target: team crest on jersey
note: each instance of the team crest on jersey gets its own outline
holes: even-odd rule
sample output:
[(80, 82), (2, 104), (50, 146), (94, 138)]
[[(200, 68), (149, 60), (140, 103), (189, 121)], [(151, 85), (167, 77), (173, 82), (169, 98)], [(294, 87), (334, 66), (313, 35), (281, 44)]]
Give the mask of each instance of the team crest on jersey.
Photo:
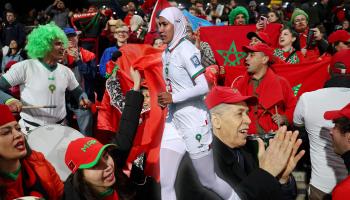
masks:
[(191, 60), (191, 61), (195, 67), (197, 67), (201, 65), (199, 60), (197, 56), (195, 55), (190, 58)]

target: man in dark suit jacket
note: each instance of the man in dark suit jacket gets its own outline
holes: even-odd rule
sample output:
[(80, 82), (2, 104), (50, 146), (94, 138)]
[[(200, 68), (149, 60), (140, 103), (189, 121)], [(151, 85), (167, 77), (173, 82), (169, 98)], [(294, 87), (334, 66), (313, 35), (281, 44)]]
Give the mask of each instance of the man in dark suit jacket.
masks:
[[(277, 200), (286, 199), (295, 199), (296, 195), (296, 185), (294, 180), (290, 174), (293, 170), (296, 164), (304, 154), (304, 151), (297, 152), (302, 140), (297, 140), (298, 132), (293, 132), (287, 131), (285, 126), (279, 129), (274, 139), (270, 141), (269, 147), (265, 150), (264, 143), (261, 139), (258, 139), (259, 148), (258, 161), (245, 149), (248, 127), (251, 122), (248, 115), (248, 108), (247, 104), (256, 103), (255, 97), (243, 96), (237, 90), (226, 87), (214, 87), (206, 98), (206, 103), (210, 111), (214, 137), (212, 145), (214, 156), (214, 160), (217, 174), (221, 177), (235, 189), (239, 195), (241, 199)], [(191, 172), (188, 162), (186, 166), (181, 166), (179, 172), (180, 179), (180, 184), (185, 186), (179, 188), (178, 192), (181, 199), (217, 199), (213, 194), (199, 187), (199, 183)], [(182, 182), (186, 180), (186, 184)]]

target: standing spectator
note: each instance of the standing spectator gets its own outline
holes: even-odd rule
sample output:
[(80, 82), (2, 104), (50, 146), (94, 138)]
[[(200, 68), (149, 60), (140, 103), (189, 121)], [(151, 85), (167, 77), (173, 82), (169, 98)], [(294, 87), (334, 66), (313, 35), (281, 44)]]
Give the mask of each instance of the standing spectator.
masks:
[(237, 6), (236, 8), (232, 9), (229, 15), (229, 24), (232, 25), (245, 25), (249, 23), (249, 16), (248, 11), (245, 7), (241, 6)]
[[(68, 43), (66, 63), (65, 63), (73, 72), (77, 80), (80, 85), (84, 90), (88, 97), (88, 101), (94, 102), (95, 98), (94, 91), (94, 83), (96, 76), (97, 72), (97, 68), (95, 58), (95, 54), (79, 46), (78, 45), (78, 33), (72, 28), (64, 28), (64, 31), (68, 39)], [(78, 103), (74, 100), (69, 93), (67, 96), (67, 107), (76, 115), (79, 128), (81, 133), (87, 136), (92, 136), (93, 128), (93, 117), (90, 109), (84, 109), (80, 107)]]
[(69, 14), (69, 9), (64, 7), (66, 6), (65, 5), (63, 1), (59, 0), (54, 0), (54, 3), (46, 8), (45, 13), (51, 16), (53, 21), (57, 24), (56, 25), (63, 29), (64, 28), (69, 26), (68, 19), (70, 17)]
[(267, 16), (268, 18), (268, 22), (271, 23), (278, 23), (283, 24), (283, 16), (281, 16), (281, 14), (277, 11), (271, 10), (273, 11), (268, 12)]
[(294, 112), (294, 125), (301, 129), (305, 129), (310, 142), (311, 174), (309, 198), (311, 200), (326, 199), (331, 199), (331, 193), (335, 185), (346, 177), (347, 172), (343, 162), (340, 157), (335, 154), (332, 145), (331, 137), (329, 131), (333, 125), (330, 121), (324, 119), (323, 115), (325, 111), (336, 109), (340, 109), (348, 103), (350, 99), (350, 80), (349, 76), (350, 72), (350, 63), (348, 57), (349, 57), (350, 49), (336, 53), (332, 58), (330, 71), (331, 73), (331, 77), (326, 83), (324, 88), (314, 91), (302, 94), (298, 102)]
[(258, 18), (259, 14), (257, 10), (257, 5), (256, 1), (252, 0), (253, 1), (250, 1), (248, 6), (249, 8), (249, 16), (250, 16), (249, 20), (249, 24), (255, 24)]
[[(90, 106), (90, 102), (75, 78), (73, 72), (65, 66), (59, 63), (63, 58), (65, 49), (68, 42), (67, 38), (63, 31), (57, 26), (52, 23), (43, 26), (40, 26), (32, 31), (28, 37), (28, 43), (25, 48), (27, 50), (28, 56), (32, 58), (15, 64), (0, 78), (0, 89), (5, 90), (13, 86), (20, 85), (21, 91), (21, 101), (12, 98), (4, 100), (11, 106), (13, 112), (20, 112), (21, 117), (20, 124), (27, 132), (37, 127), (48, 124), (63, 124), (66, 116), (65, 92), (67, 90), (71, 91), (76, 101), (78, 101), (82, 107), (87, 108)], [(22, 102), (27, 105), (54, 105), (54, 108), (43, 108), (22, 110)]]
[(106, 74), (106, 65), (109, 60), (111, 60), (113, 53), (117, 51), (119, 48), (127, 43), (129, 36), (129, 29), (127, 25), (121, 20), (116, 20), (118, 21), (116, 25), (114, 36), (116, 40), (116, 42), (115, 46), (110, 47), (104, 50), (103, 54), (100, 61), (100, 74), (103, 78), (104, 77), (108, 78), (110, 74)]
[(300, 63), (303, 58), (303, 56), (300, 51), (299, 40), (298, 34), (293, 30), (291, 28), (287, 27), (282, 30), (279, 39), (279, 48), (274, 49), (274, 55), (286, 63), (293, 64), (295, 64)]
[[(344, 161), (349, 175), (350, 173), (350, 137), (349, 139), (350, 133), (350, 103), (340, 110), (336, 110), (328, 111), (324, 113), (324, 118), (327, 120), (332, 120), (335, 126), (331, 130), (331, 135), (333, 143), (334, 150), (336, 154), (340, 155)], [(332, 193), (332, 200), (341, 200), (350, 197), (350, 176), (346, 176), (348, 177), (340, 183), (336, 185)]]
[(19, 46), (23, 46), (25, 42), (26, 37), (24, 27), (21, 23), (17, 22), (15, 12), (11, 10), (6, 10), (8, 11), (5, 11), (6, 20), (3, 27), (2, 34), (2, 44), (7, 46), (11, 44), (9, 43), (13, 40), (17, 41), (17, 45)]
[(272, 48), (262, 43), (251, 46), (245, 46), (244, 49), (248, 54), (246, 58), (247, 72), (243, 77), (239, 77), (232, 83), (232, 87), (237, 89), (244, 95), (253, 95), (258, 97), (258, 102), (259, 103), (249, 108), (249, 116), (252, 121), (249, 128), (248, 134), (265, 134), (276, 130), (283, 125), (288, 125), (292, 123), (293, 112), (296, 104), (296, 98), (289, 83), (286, 79), (275, 74), (269, 66), (273, 61), (273, 52)]
[(4, 72), (5, 70), (5, 66), (6, 66), (8, 62), (12, 61), (16, 61), (18, 62), (23, 60), (24, 59), (22, 53), (22, 49), (20, 48), (15, 40), (12, 40), (9, 45), (9, 50), (7, 54), (3, 56), (2, 60), (1, 71)]
[(310, 28), (309, 25), (309, 17), (307, 13), (306, 13), (302, 10), (298, 8), (296, 8), (293, 13), (291, 19), (291, 23), (293, 28), (299, 35), (300, 43), (300, 47), (303, 54), (305, 56), (307, 55), (308, 51), (312, 50), (313, 51), (310, 56), (311, 57), (316, 58), (323, 54), (327, 49), (328, 48), (328, 44), (326, 40), (322, 37), (321, 31), (317, 27), (315, 28)]

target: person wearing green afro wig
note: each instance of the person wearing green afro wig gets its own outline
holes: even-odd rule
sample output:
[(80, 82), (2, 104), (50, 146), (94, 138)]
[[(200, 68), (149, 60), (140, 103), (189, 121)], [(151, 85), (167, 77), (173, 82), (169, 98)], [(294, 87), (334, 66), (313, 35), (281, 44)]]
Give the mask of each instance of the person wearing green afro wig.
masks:
[[(44, 25), (41, 25), (33, 30), (27, 37), (28, 42), (25, 48), (28, 54), (31, 59), (24, 60), (13, 65), (0, 79), (0, 90), (4, 91), (13, 86), (19, 85), (21, 89), (21, 93), (20, 100), (15, 99), (8, 95), (4, 97), (0, 91), (0, 99), (3, 100), (15, 112), (20, 112), (21, 119), (19, 123), (25, 132), (29, 132), (42, 125), (57, 124), (64, 124), (66, 113), (66, 107), (65, 92), (68, 90), (81, 107), (86, 109), (92, 104), (88, 99), (86, 93), (82, 90), (71, 69), (61, 64), (65, 57), (66, 48), (68, 44), (68, 40), (63, 30), (53, 23)], [(27, 109), (22, 111), (23, 101), (27, 105), (47, 105), (49, 108)]]
[(39, 25), (39, 27), (35, 28), (28, 36), (28, 42), (25, 48), (29, 57), (34, 59), (39, 58), (44, 58), (48, 53), (52, 51), (53, 45), (52, 45), (55, 40), (59, 41), (63, 43), (64, 47), (65, 48), (66, 48), (68, 44), (68, 40), (65, 34), (62, 29), (53, 23), (48, 23), (50, 24), (43, 25)]
[(229, 24), (232, 25), (243, 25), (248, 24), (249, 20), (249, 16), (248, 11), (245, 7), (241, 6), (238, 6), (232, 10), (231, 11), (229, 14)]

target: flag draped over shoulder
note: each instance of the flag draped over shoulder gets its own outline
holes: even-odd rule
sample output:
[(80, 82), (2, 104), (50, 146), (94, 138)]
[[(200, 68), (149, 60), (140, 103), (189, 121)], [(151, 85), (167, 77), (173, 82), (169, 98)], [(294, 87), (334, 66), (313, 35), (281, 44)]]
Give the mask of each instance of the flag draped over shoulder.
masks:
[[(221, 27), (223, 26), (201, 27), (200, 30), (200, 36), (202, 41), (208, 42), (212, 49), (218, 65), (224, 66), (226, 74), (225, 77), (225, 86), (231, 86), (232, 82), (239, 76), (245, 73), (246, 67), (243, 66), (246, 54), (242, 50), (242, 46), (248, 45), (249, 41), (246, 37), (247, 33), (251, 31), (255, 31), (255, 25), (250, 25), (246, 26), (229, 26)], [(271, 67), (277, 74), (286, 78), (290, 83), (296, 96), (299, 97), (302, 93), (322, 88), (326, 80), (329, 80), (328, 68), (330, 61), (330, 57), (322, 56), (316, 60), (298, 64), (276, 64)], [(278, 26), (272, 26), (268, 28), (268, 35), (275, 35), (271, 37), (277, 37)]]
[[(141, 76), (144, 78), (150, 94), (150, 111), (142, 115), (142, 122), (137, 131), (133, 146), (129, 154), (127, 162), (129, 166), (137, 156), (143, 152), (146, 152), (146, 166), (145, 171), (146, 175), (154, 177), (157, 180), (159, 180), (159, 157), (160, 143), (165, 122), (166, 110), (162, 110), (158, 105), (157, 100), (157, 93), (165, 91), (165, 85), (162, 74), (162, 64), (161, 55), (164, 49), (160, 49), (154, 48), (150, 45), (146, 44), (128, 44), (123, 46), (119, 49), (122, 53), (122, 56), (118, 59), (116, 63), (119, 67), (117, 74), (121, 87), (123, 95), (131, 88), (133, 84), (129, 75), (129, 71), (131, 66), (140, 71)], [(118, 126), (120, 118), (120, 112), (107, 102), (105, 103), (110, 105), (108, 106), (111, 113), (103, 115), (110, 118), (98, 119), (104, 121), (102, 124), (108, 123), (113, 126)], [(116, 130), (116, 127), (108, 127), (112, 130)], [(111, 120), (118, 120), (115, 122), (111, 122)]]

